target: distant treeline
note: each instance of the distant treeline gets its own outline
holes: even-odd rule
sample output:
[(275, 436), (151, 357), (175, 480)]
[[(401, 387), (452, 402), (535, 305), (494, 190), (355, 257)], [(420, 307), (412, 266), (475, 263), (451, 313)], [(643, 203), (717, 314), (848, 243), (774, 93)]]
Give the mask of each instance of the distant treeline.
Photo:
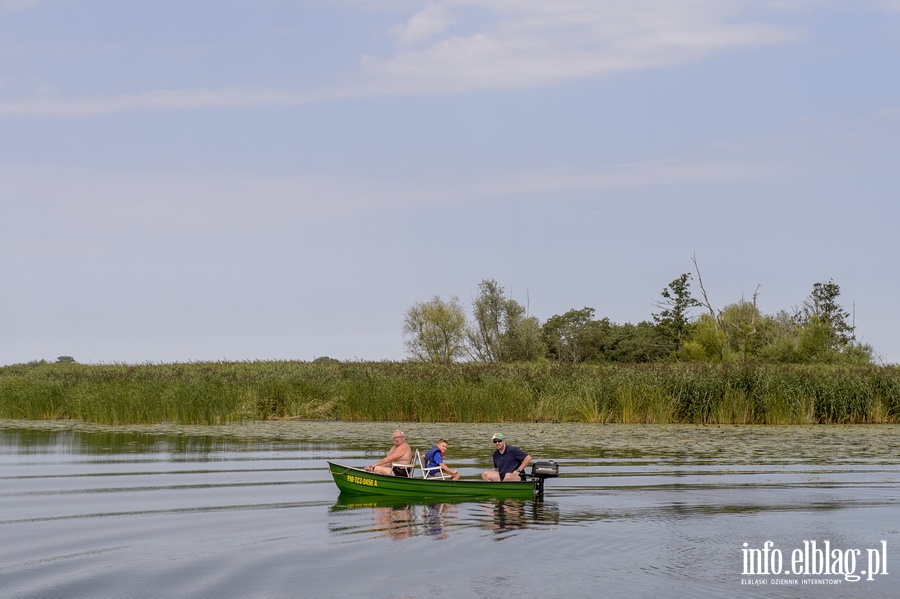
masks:
[(323, 360), (312, 362), (232, 362), (144, 365), (84, 365), (68, 361), (0, 367), (0, 419), (69, 419), (108, 424), (168, 423), (213, 424), (270, 419), (331, 419), (409, 422), (492, 422), (515, 421), (618, 423), (797, 424), (826, 423), (900, 423), (900, 366), (796, 365), (741, 363), (564, 364), (547, 361), (509, 364), (468, 363), (447, 365), (405, 362), (342, 362)]
[(608, 318), (596, 318), (594, 308), (573, 309), (541, 322), (515, 300), (507, 297), (502, 286), (494, 280), (482, 280), (469, 317), (456, 297), (445, 300), (438, 297), (412, 305), (405, 314), (403, 331), (411, 358), (425, 362), (449, 364), (460, 361), (497, 363), (548, 360), (563, 363), (735, 362), (748, 361), (778, 364), (869, 364), (874, 362), (873, 347), (856, 341), (852, 315), (838, 303), (841, 288), (832, 281), (814, 284), (810, 295), (793, 308), (766, 316), (757, 307), (757, 294), (719, 309), (711, 304), (700, 280), (701, 300), (694, 297), (689, 287), (693, 276), (685, 272), (663, 289), (651, 319), (637, 324), (616, 324)]

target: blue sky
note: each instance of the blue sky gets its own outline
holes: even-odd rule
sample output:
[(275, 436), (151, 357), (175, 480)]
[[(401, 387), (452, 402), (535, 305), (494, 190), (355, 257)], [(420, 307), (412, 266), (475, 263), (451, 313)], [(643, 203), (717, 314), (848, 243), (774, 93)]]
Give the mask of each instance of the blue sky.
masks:
[(858, 336), (887, 363), (900, 363), (900, 243), (896, 227), (900, 220), (900, 0), (779, 0), (559, 0), (552, 2), (469, 0), (424, 3), (401, 0), (186, 0), (145, 3), (96, 0), (0, 0), (0, 365), (70, 355), (84, 363), (333, 358), (403, 360), (402, 315), (416, 302), (456, 296), (469, 307), (481, 279), (495, 279), (539, 320), (587, 305), (616, 323), (649, 321), (662, 288), (698, 261), (709, 298), (718, 309), (759, 292), (757, 305), (768, 315), (800, 304), (816, 282), (838, 282), (843, 305), (853, 311)]

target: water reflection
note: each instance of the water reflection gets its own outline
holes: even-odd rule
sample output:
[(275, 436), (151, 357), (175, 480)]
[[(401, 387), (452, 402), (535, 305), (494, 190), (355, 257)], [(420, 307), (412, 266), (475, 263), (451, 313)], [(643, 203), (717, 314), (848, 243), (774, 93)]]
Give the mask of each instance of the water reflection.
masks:
[(505, 499), (494, 502), (489, 513), (483, 520), (482, 526), (495, 534), (495, 540), (503, 540), (509, 537), (511, 532), (530, 528), (535, 525), (559, 524), (559, 510), (556, 503), (544, 501), (519, 500)]
[(255, 439), (239, 439), (214, 435), (194, 435), (141, 432), (126, 430), (47, 430), (0, 428), (0, 453), (23, 455), (48, 454), (120, 455), (127, 454), (177, 454), (200, 455), (242, 450), (257, 451), (291, 450), (296, 451), (305, 449), (305, 444)]
[(439, 503), (435, 504), (427, 504), (422, 506), (422, 518), (425, 535), (435, 537), (436, 539), (443, 540), (447, 538), (447, 531), (456, 521), (458, 517), (458, 505), (450, 503)]
[(415, 516), (414, 507), (409, 505), (402, 506), (382, 507), (373, 508), (375, 526), (379, 536), (385, 537), (394, 540), (400, 540), (414, 536), (413, 528), (415, 524)]
[(441, 540), (447, 539), (453, 532), (476, 527), (491, 532), (497, 541), (510, 537), (511, 533), (540, 525), (551, 525), (560, 524), (559, 506), (553, 502), (514, 499), (472, 500), (468, 498), (432, 500), (420, 500), (341, 495), (330, 510), (332, 517), (328, 527), (331, 533), (337, 535), (359, 535), (381, 537), (397, 541), (415, 537), (426, 536)]
[(342, 495), (331, 509), (331, 513), (340, 513), (349, 510), (358, 510), (358, 515), (371, 514), (370, 522), (356, 518), (348, 525), (332, 521), (330, 527), (332, 533), (340, 534), (375, 533), (375, 536), (387, 538), (397, 541), (417, 536), (431, 536), (441, 540), (447, 538), (447, 529), (455, 524), (458, 512), (456, 504), (445, 500), (438, 502), (416, 502), (407, 498), (386, 498)]

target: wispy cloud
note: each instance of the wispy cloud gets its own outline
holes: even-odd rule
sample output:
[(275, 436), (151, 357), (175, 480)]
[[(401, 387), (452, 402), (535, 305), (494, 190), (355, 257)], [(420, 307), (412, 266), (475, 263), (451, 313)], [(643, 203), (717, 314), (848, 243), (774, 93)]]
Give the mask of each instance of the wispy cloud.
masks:
[(893, 12), (900, 12), (900, 0), (874, 0), (875, 7), (878, 8)]
[(19, 116), (83, 116), (128, 111), (205, 108), (298, 104), (316, 100), (319, 94), (304, 94), (288, 90), (227, 87), (218, 89), (202, 88), (167, 90), (154, 90), (140, 93), (78, 98), (67, 98), (52, 94), (44, 94), (34, 98), (0, 101), (0, 116), (12, 117)]
[(469, 35), (442, 38), (421, 49), (402, 49), (391, 57), (366, 56), (361, 62), (362, 71), (387, 88), (406, 93), (432, 93), (489, 88), (535, 86), (595, 77), (619, 71), (671, 66), (699, 59), (715, 53), (743, 47), (758, 47), (787, 43), (800, 37), (797, 31), (780, 25), (743, 20), (734, 5), (708, 0), (686, 2), (664, 1), (634, 3), (624, 0), (559, 0), (552, 2), (461, 0), (455, 6), (478, 6), (492, 16)]
[[(598, 77), (619, 71), (669, 67), (694, 61), (728, 50), (785, 44), (797, 39), (801, 33), (782, 25), (753, 20), (743, 8), (753, 3), (724, 3), (719, 0), (652, 0), (638, 3), (628, 0), (454, 0), (426, 5), (392, 27), (397, 44), (393, 54), (381, 56), (366, 54), (359, 59), (357, 69), (307, 91), (242, 87), (178, 89), (109, 96), (70, 98), (55, 95), (0, 101), (0, 117), (39, 115), (75, 116), (127, 111), (299, 104), (337, 98), (400, 94), (436, 94), (485, 89), (535, 87)], [(23, 4), (29, 0), (0, 0), (8, 5)]]
[(0, 15), (4, 12), (32, 8), (38, 5), (41, 0), (0, 0)]
[(446, 7), (438, 4), (429, 4), (421, 11), (417, 13), (402, 24), (395, 26), (394, 30), (398, 43), (402, 45), (408, 45), (422, 42), (446, 31), (455, 22), (452, 14)]

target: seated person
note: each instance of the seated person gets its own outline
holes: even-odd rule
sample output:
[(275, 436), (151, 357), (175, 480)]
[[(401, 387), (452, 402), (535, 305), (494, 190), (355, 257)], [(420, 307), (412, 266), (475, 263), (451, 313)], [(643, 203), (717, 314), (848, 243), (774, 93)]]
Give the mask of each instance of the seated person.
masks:
[(507, 445), (504, 434), (497, 433), (491, 438), (495, 448), (493, 455), (493, 462), (495, 469), (482, 472), (482, 479), (486, 481), (499, 482), (499, 481), (510, 482), (524, 480), (521, 476), (524, 472), (525, 467), (529, 464), (532, 458), (517, 446)]
[(365, 466), (365, 471), (383, 475), (408, 477), (407, 470), (403, 468), (393, 467), (392, 463), (410, 464), (412, 461), (412, 451), (405, 439), (404, 433), (399, 430), (395, 430), (392, 436), (392, 441), (393, 445), (386, 456), (371, 466)]
[(448, 447), (448, 442), (444, 439), (440, 439), (437, 444), (426, 452), (424, 458), (424, 466), (426, 470), (426, 476), (431, 477), (440, 477), (439, 473), (435, 471), (428, 471), (429, 468), (439, 467), (441, 471), (449, 474), (452, 480), (459, 480), (459, 470), (452, 469), (444, 462), (443, 457)]

